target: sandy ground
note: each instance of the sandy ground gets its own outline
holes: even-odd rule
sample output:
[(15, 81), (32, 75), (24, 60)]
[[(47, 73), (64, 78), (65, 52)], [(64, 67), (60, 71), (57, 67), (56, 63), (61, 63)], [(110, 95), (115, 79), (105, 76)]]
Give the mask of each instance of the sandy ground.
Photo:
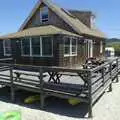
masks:
[[(22, 103), (18, 102), (15, 103), (17, 104), (13, 104), (8, 100), (5, 99), (10, 97), (9, 96), (7, 92), (3, 89), (1, 89), (0, 94), (0, 108), (0, 112), (5, 112), (11, 110), (20, 110), (22, 114), (22, 120), (83, 120), (87, 119), (85, 117), (87, 113), (87, 109), (86, 105), (82, 104), (82, 103), (78, 106), (74, 107), (70, 106), (66, 101), (62, 100), (54, 99), (49, 103), (46, 104), (48, 104), (45, 111), (39, 109), (39, 103), (34, 104), (36, 105), (31, 106), (27, 106)], [(93, 116), (92, 120), (120, 120), (120, 83), (113, 83), (113, 90), (112, 92), (108, 92), (106, 91), (105, 93), (95, 105), (94, 104), (93, 111)], [(20, 92), (18, 96), (17, 95), (18, 100), (18, 101), (23, 99), (22, 98), (18, 98), (19, 95), (20, 97)], [(4, 94), (1, 94), (3, 92), (4, 90)], [(21, 94), (23, 94), (22, 92)]]

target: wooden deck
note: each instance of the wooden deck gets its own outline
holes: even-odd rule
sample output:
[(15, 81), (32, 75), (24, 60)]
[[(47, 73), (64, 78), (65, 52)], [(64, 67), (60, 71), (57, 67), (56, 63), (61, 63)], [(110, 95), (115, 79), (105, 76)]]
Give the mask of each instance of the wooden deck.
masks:
[(39, 93), (40, 95), (41, 108), (43, 108), (45, 99), (48, 96), (55, 96), (67, 99), (70, 98), (76, 98), (88, 104), (88, 109), (89, 117), (92, 117), (92, 107), (94, 104), (108, 87), (111, 92), (112, 90), (112, 83), (116, 77), (116, 82), (118, 82), (118, 76), (120, 69), (120, 58), (117, 58), (113, 60), (110, 60), (104, 64), (93, 69), (79, 69), (51, 67), (31, 66), (20, 65), (4, 63), (0, 62), (0, 84), (2, 85), (9, 86), (11, 89), (11, 93), (10, 91), (12, 103), (15, 99), (15, 92), (17, 89), (21, 89), (25, 90)]

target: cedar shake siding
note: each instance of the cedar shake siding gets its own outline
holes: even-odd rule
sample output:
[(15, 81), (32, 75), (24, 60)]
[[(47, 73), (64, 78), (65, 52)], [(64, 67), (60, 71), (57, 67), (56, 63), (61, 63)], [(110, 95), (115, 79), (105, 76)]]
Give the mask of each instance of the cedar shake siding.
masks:
[(27, 25), (24, 29), (26, 29), (32, 27), (36, 27), (46, 25), (53, 25), (59, 28), (61, 28), (70, 32), (72, 32), (76, 33), (68, 24), (63, 21), (60, 17), (56, 15), (57, 14), (52, 11), (53, 10), (48, 9), (48, 13), (49, 11), (48, 15), (49, 13), (48, 22), (44, 23), (41, 23), (40, 21), (40, 7), (41, 8), (44, 6), (46, 5), (42, 4), (37, 10), (34, 15), (29, 21)]
[(91, 28), (91, 17), (94, 15), (89, 11), (81, 11), (73, 10), (69, 10), (69, 12), (79, 19), (82, 23), (84, 23), (87, 27)]
[[(80, 65), (84, 63), (85, 63), (86, 59), (90, 57), (100, 58), (104, 57), (105, 51), (105, 37), (104, 33), (97, 29), (92, 22), (92, 18), (94, 21), (94, 15), (90, 12), (80, 11), (74, 10), (66, 11), (50, 1), (46, 0), (42, 0), (42, 2), (39, 1), (34, 8), (30, 14), (24, 22), (20, 28), (18, 32), (3, 36), (0, 37), (0, 58), (9, 57), (4, 55), (3, 40), (11, 40), (12, 56), (15, 62), (15, 63), (20, 64), (35, 65), (44, 66), (59, 66), (63, 67), (66, 66), (71, 67), (76, 65)], [(52, 55), (51, 52), (51, 48), (48, 44), (52, 45)], [(49, 41), (52, 36), (53, 42)], [(47, 39), (43, 39), (42, 37), (43, 37), (47, 36)], [(45, 41), (43, 43), (43, 40), (47, 40)], [(101, 53), (101, 49), (102, 47), (102, 51)], [(41, 20), (42, 17), (42, 22)], [(34, 39), (31, 38), (36, 38)], [(44, 45), (44, 50), (43, 48)]]
[[(66, 57), (64, 57), (64, 38), (65, 36), (61, 35), (54, 35), (53, 38), (53, 56), (51, 57), (38, 57), (22, 56), (21, 53), (21, 47), (20, 45), (21, 39), (13, 39), (12, 42), (12, 55), (14, 59), (14, 61), (18, 64), (28, 64), (33, 65), (48, 66), (69, 66), (71, 64), (77, 64), (77, 57), (76, 55), (75, 59), (71, 57), (67, 57), (67, 60)], [(74, 60), (70, 61), (70, 59), (71, 58)], [(67, 36), (67, 37), (71, 37), (69, 36)], [(66, 59), (67, 61), (65, 62)], [(76, 58), (76, 62), (75, 60)]]

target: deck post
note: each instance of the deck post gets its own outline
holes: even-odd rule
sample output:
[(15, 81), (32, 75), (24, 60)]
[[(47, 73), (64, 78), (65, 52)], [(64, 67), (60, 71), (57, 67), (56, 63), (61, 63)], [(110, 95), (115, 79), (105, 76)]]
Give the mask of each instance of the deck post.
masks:
[(87, 79), (88, 83), (88, 93), (89, 91), (88, 96), (89, 100), (87, 101), (89, 101), (88, 106), (88, 118), (92, 118), (93, 117), (92, 110), (92, 97), (91, 92), (92, 94), (92, 88), (91, 90), (92, 86), (91, 81), (91, 75), (92, 77), (91, 72), (90, 70), (88, 73)]
[(15, 92), (14, 88), (13, 75), (13, 68), (14, 67), (10, 66), (10, 75), (11, 87), (11, 101), (14, 102), (15, 100)]
[(109, 92), (113, 91), (112, 90), (112, 63), (110, 61), (110, 76), (111, 82), (109, 86)]
[(102, 79), (103, 85), (104, 88), (105, 80), (104, 76), (105, 74), (104, 75), (105, 70), (103, 66), (102, 71), (102, 77), (103, 81)]
[(43, 69), (41, 67), (39, 72), (40, 76), (40, 99), (41, 109), (45, 108), (44, 107), (44, 98), (45, 100), (43, 88), (44, 83), (43, 78)]
[(119, 82), (118, 73), (119, 75), (119, 70), (118, 65), (119, 67), (118, 59), (117, 57), (116, 61), (117, 69), (117, 73), (116, 82)]

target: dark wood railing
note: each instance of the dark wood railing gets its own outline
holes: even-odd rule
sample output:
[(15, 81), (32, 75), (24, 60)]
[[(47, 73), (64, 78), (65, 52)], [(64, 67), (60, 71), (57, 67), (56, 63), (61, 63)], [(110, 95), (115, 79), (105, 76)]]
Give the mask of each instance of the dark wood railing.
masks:
[(120, 58), (115, 58), (117, 59), (110, 60), (108, 61), (104, 64), (92, 69), (74, 69), (58, 67), (51, 67), (35, 66), (31, 66), (11, 64), (0, 62), (0, 84), (3, 85), (9, 86), (11, 89), (11, 100), (14, 101), (15, 99), (15, 92), (16, 88), (18, 89), (22, 89), (36, 92), (40, 94), (41, 108), (45, 107), (44, 106), (44, 99), (48, 96), (55, 96), (68, 99), (69, 98), (76, 98), (88, 104), (88, 113), (89, 117), (92, 117), (92, 107), (98, 99), (104, 92), (108, 87), (110, 92), (111, 90), (112, 92), (112, 83), (115, 79), (116, 77), (116, 82), (118, 82), (118, 74), (120, 70)]

